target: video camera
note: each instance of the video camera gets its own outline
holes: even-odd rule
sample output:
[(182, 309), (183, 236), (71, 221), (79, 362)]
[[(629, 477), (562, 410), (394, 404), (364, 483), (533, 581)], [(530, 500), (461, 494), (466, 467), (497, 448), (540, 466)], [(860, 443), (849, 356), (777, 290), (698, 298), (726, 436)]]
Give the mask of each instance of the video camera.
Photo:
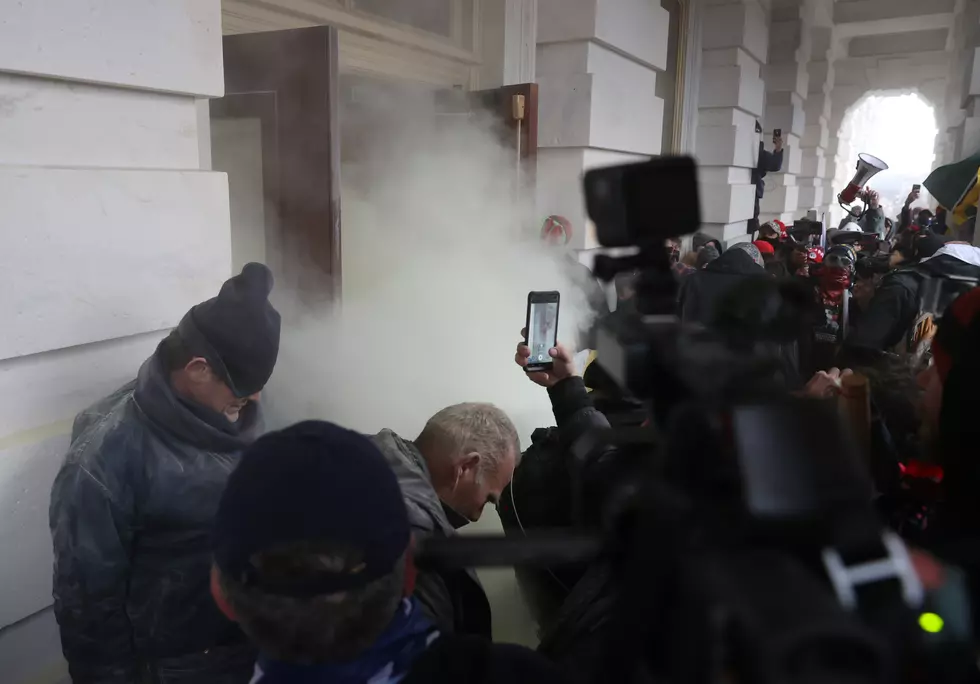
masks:
[[(619, 272), (638, 270), (635, 314), (602, 320), (598, 330), (598, 360), (623, 389), (649, 406), (650, 426), (590, 433), (570, 447), (572, 530), (504, 539), (430, 540), (423, 545), (421, 563), (439, 567), (525, 564), (552, 567), (565, 562), (606, 564), (615, 594), (594, 638), (601, 640), (599, 663), (581, 679), (596, 682), (666, 681), (671, 682), (869, 682), (962, 681), (976, 672), (963, 615), (939, 605), (917, 575), (907, 548), (895, 535), (882, 529), (871, 503), (872, 482), (832, 403), (790, 397), (777, 362), (759, 350), (794, 335), (807, 295), (774, 279), (755, 279), (736, 292), (713, 329), (684, 326), (677, 318), (677, 281), (672, 274), (665, 239), (697, 231), (701, 223), (695, 166), (690, 158), (658, 158), (645, 163), (589, 171), (585, 178), (585, 202), (603, 247), (632, 248), (629, 256), (597, 256), (594, 272), (609, 281)], [(588, 482), (587, 465), (598, 460), (631, 464), (617, 491), (606, 492), (597, 518), (583, 516), (582, 492)], [(661, 196), (673, 197), (665, 218)]]

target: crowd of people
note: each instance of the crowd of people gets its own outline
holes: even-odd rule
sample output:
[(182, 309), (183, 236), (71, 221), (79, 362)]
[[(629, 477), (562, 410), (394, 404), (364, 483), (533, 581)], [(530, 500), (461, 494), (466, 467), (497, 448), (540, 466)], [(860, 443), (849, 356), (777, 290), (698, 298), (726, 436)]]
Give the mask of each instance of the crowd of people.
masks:
[[(542, 642), (538, 651), (491, 642), (491, 606), (475, 572), (417, 569), (412, 553), (417, 540), (451, 536), (494, 504), (506, 523), (569, 527), (568, 449), (585, 433), (614, 425), (643, 425), (645, 412), (595, 364), (578, 376), (572, 352), (561, 344), (549, 350), (550, 369), (526, 372), (531, 351), (523, 341), (516, 346), (515, 367), (550, 396), (557, 426), (536, 431), (523, 455), (516, 428), (503, 410), (486, 403), (465, 403), (442, 408), (410, 438), (387, 430), (368, 437), (328, 422), (310, 421), (263, 435), (261, 394), (277, 363), (281, 321), (269, 300), (273, 277), (265, 266), (250, 263), (213, 298), (192, 308), (140, 369), (134, 381), (76, 417), (67, 457), (52, 487), (50, 521), (55, 554), (54, 597), (64, 652), (75, 684), (140, 682), (232, 684), (567, 681), (594, 661), (611, 579), (606, 571), (577, 568), (548, 571), (555, 605), (540, 609)], [(978, 436), (968, 396), (980, 377), (980, 248), (943, 239), (931, 212), (911, 210), (914, 192), (890, 234), (873, 192), (867, 194), (868, 210), (827, 234), (818, 251), (811, 226), (789, 229), (776, 222), (760, 225), (754, 240), (729, 246), (700, 232), (685, 256), (678, 241), (669, 243), (679, 284), (678, 310), (682, 321), (711, 329), (747, 280), (793, 282), (812, 295), (817, 318), (776, 347), (789, 391), (830, 398), (853, 370), (871, 378), (876, 486), (883, 518), (912, 542), (963, 566), (980, 581), (980, 507), (974, 494), (980, 483), (980, 466), (971, 452)], [(584, 465), (586, 488), (609, 487), (615, 453), (607, 451)], [(628, 311), (633, 292), (627, 279), (617, 283), (622, 311)], [(934, 485), (925, 496), (907, 482), (923, 471)], [(510, 488), (515, 477), (551, 490), (551, 497), (534, 497), (535, 487)], [(546, 613), (562, 615), (563, 625), (544, 624)], [(827, 339), (828, 320), (838, 325)]]

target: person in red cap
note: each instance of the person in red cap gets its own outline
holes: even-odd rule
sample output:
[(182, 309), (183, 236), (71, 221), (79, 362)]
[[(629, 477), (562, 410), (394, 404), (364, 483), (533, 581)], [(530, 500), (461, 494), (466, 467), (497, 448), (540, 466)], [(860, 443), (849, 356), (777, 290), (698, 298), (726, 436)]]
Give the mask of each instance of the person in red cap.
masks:
[(773, 246), (770, 242), (763, 240), (757, 240), (752, 243), (758, 248), (764, 259), (765, 259), (767, 255), (775, 255), (775, 250)]
[(752, 243), (758, 250), (763, 260), (766, 271), (771, 275), (777, 278), (785, 278), (789, 276), (789, 272), (783, 260), (778, 257), (772, 240), (759, 238)]

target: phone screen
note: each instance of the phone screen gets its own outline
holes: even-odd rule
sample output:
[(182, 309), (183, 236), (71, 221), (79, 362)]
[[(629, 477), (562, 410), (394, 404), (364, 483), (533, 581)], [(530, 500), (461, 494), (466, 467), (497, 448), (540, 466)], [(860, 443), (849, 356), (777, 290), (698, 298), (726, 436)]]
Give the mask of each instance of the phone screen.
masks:
[(775, 129), (774, 132), (774, 138), (778, 138), (782, 137), (782, 133), (781, 129)]
[(539, 367), (553, 363), (549, 350), (557, 344), (558, 312), (559, 308), (558, 293), (532, 293), (529, 298), (527, 323), (528, 329), (527, 343), (531, 353), (528, 363), (529, 367)]

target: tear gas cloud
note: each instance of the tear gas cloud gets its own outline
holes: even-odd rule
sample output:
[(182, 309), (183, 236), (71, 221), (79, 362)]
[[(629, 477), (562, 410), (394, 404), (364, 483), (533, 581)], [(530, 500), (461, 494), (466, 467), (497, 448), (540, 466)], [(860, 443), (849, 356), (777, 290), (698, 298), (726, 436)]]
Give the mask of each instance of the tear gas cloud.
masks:
[(539, 242), (537, 230), (544, 218), (515, 201), (516, 152), (502, 144), (489, 119), (463, 114), (435, 114), (432, 95), (384, 92), (355, 110), (344, 108), (342, 189), (343, 299), (339, 312), (305, 311), (284, 328), (279, 362), (269, 389), (272, 427), (306, 418), (326, 419), (370, 434), (386, 427), (413, 439), (431, 415), (449, 404), (466, 401), (490, 401), (505, 410), (515, 423), (525, 448), (533, 428), (554, 424), (546, 391), (530, 383), (513, 361), (530, 290), (561, 290), (560, 339), (573, 345), (588, 315), (585, 297), (569, 255)]

